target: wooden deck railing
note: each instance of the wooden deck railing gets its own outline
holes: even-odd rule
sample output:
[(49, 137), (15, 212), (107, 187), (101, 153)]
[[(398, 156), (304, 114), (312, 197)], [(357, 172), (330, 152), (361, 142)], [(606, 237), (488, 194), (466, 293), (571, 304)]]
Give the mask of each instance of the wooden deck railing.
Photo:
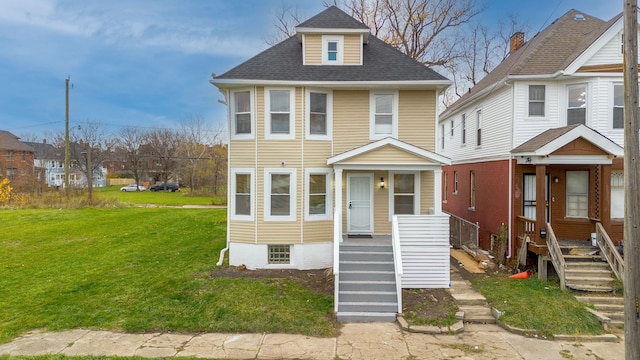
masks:
[(562, 290), (566, 290), (565, 283), (565, 276), (564, 271), (566, 266), (564, 258), (560, 247), (554, 232), (552, 228), (550, 223), (545, 224), (547, 227), (546, 242), (549, 254), (552, 260), (553, 265), (559, 277), (560, 281), (560, 286)]
[(517, 237), (522, 241), (526, 241), (527, 237), (532, 241), (534, 241), (536, 233), (536, 221), (533, 219), (527, 218), (523, 216), (517, 216)]
[(596, 225), (596, 240), (597, 244), (606, 260), (618, 279), (624, 283), (624, 261), (620, 254), (619, 254), (612, 241), (604, 229), (604, 228), (599, 221)]

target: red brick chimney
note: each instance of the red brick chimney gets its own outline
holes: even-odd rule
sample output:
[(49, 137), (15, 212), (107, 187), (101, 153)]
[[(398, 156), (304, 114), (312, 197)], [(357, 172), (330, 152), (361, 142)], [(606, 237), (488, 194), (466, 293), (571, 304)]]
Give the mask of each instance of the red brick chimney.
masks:
[(510, 38), (510, 53), (512, 53), (517, 50), (520, 46), (524, 44), (524, 33), (522, 32), (515, 32)]

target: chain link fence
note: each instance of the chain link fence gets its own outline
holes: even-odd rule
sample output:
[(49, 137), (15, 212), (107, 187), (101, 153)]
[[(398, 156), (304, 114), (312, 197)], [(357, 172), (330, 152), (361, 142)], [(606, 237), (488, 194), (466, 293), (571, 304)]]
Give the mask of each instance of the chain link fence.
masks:
[(449, 213), (450, 217), (450, 244), (457, 249), (463, 249), (475, 257), (478, 255), (479, 247), (478, 248), (479, 234), (479, 225), (468, 221)]

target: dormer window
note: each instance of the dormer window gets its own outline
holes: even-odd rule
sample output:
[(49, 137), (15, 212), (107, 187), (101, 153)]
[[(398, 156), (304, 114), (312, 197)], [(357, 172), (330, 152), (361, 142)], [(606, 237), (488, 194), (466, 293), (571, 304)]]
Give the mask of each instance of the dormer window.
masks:
[(344, 36), (338, 35), (333, 35), (329, 36), (325, 35), (326, 36), (322, 36), (322, 64), (327, 65), (343, 65), (344, 41)]

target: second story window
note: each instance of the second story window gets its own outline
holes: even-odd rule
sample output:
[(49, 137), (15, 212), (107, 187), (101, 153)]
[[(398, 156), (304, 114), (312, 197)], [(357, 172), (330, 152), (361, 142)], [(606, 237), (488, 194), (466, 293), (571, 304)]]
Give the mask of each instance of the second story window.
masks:
[(295, 106), (294, 97), (295, 89), (265, 89), (265, 139), (295, 139), (295, 125), (294, 112)]
[(370, 101), (371, 105), (370, 109), (371, 119), (371, 133), (370, 135), (371, 139), (380, 139), (391, 136), (397, 138), (398, 121), (397, 118), (398, 111), (397, 102), (397, 93), (376, 93), (372, 92)]
[(231, 135), (232, 139), (249, 139), (253, 137), (253, 124), (251, 108), (251, 92), (247, 90), (248, 91), (237, 91), (231, 93), (231, 100), (232, 104), (231, 108), (233, 112), (231, 123)]
[(444, 149), (445, 147), (445, 125), (443, 124), (441, 124), (441, 148)]
[(482, 142), (482, 136), (481, 138), (482, 128), (482, 111), (480, 110), (479, 109), (476, 113), (477, 136), (477, 146), (481, 146)]
[(530, 117), (540, 117), (545, 116), (545, 85), (529, 85), (529, 109), (528, 113)]
[(306, 101), (307, 103), (306, 107), (307, 111), (306, 118), (306, 134), (308, 139), (315, 140), (331, 140), (331, 92), (317, 91), (312, 90), (307, 92)]
[(624, 129), (624, 108), (623, 85), (621, 84), (614, 84), (614, 95), (613, 108), (612, 129)]
[(344, 36), (326, 35), (322, 37), (322, 64), (327, 65), (343, 65), (344, 40)]
[(577, 85), (571, 85), (567, 87), (567, 125), (580, 124), (586, 124), (587, 95), (587, 84), (579, 84)]
[(466, 114), (462, 114), (461, 125), (461, 141), (462, 145), (466, 144)]

